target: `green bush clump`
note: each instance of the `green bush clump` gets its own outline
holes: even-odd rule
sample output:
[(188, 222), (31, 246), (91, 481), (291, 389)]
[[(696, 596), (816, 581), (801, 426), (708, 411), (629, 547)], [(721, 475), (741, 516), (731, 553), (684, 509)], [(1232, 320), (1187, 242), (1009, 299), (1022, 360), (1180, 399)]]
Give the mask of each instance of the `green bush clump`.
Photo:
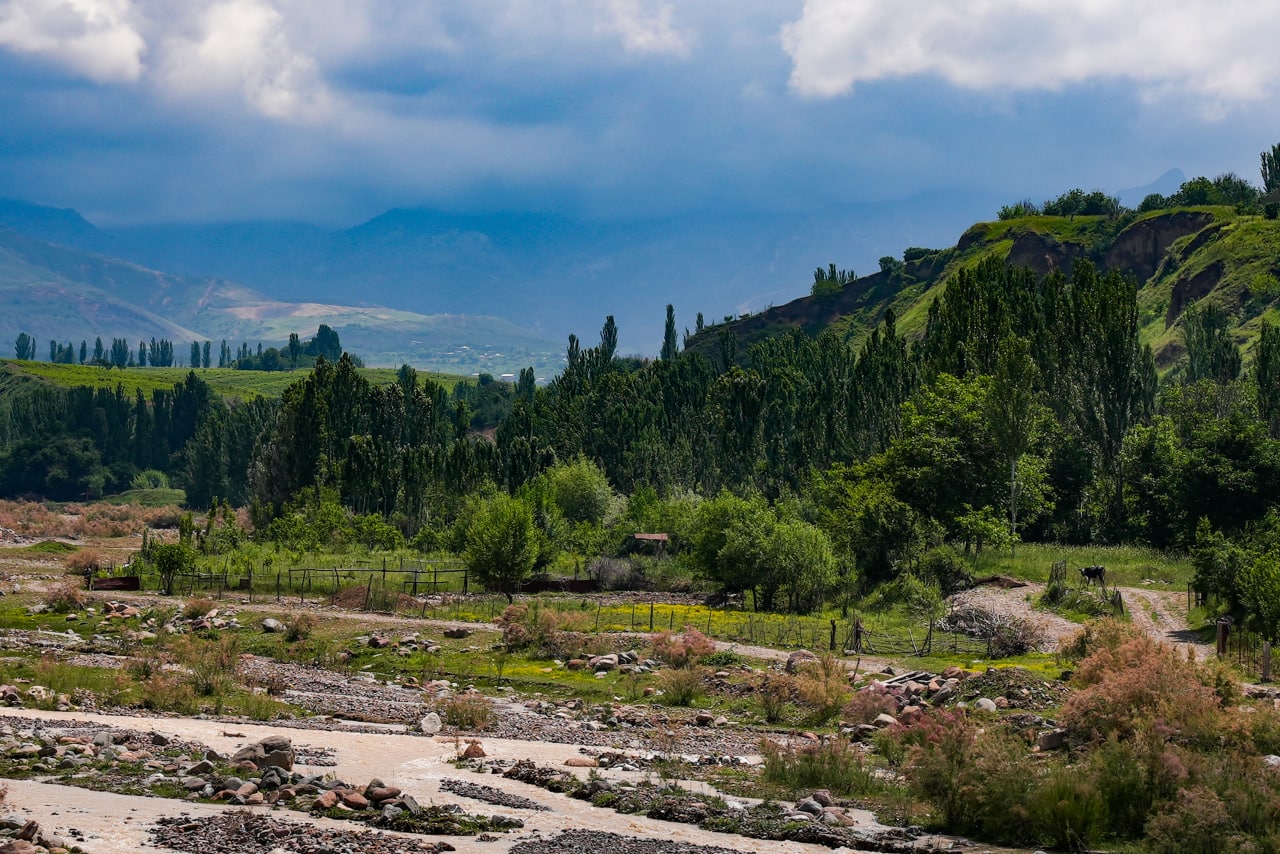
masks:
[(836, 738), (823, 742), (795, 747), (783, 747), (766, 740), (762, 747), (764, 762), (762, 778), (764, 782), (795, 791), (823, 788), (841, 796), (861, 796), (877, 791), (880, 787), (876, 779), (873, 766), (844, 738)]

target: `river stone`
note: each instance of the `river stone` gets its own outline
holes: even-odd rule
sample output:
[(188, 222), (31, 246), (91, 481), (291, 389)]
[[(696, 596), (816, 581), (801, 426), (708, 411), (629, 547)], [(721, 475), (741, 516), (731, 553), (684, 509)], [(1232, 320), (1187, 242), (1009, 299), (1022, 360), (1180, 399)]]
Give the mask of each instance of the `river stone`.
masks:
[(442, 728), (442, 721), (439, 715), (435, 712), (431, 712), (424, 716), (419, 723), (419, 728), (421, 732), (427, 735), (436, 735)]
[(995, 713), (998, 709), (997, 704), (991, 699), (983, 697), (977, 700), (974, 705), (977, 710), (991, 713)]

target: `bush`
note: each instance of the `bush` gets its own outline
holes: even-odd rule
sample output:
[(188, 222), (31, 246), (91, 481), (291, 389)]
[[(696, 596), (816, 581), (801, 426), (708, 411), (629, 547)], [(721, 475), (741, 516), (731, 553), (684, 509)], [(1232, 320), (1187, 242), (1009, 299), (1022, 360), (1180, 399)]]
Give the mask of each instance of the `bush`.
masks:
[(56, 585), (44, 595), (43, 602), (48, 609), (56, 613), (67, 613), (81, 609), (87, 603), (87, 598), (78, 581), (69, 579)]
[(569, 612), (541, 607), (536, 601), (531, 605), (508, 605), (494, 621), (502, 629), (504, 645), (508, 651), (532, 648), (556, 657), (566, 654), (559, 642), (560, 636), (578, 632), (586, 627), (587, 616), (579, 612)]
[(693, 665), (702, 657), (715, 653), (715, 642), (691, 626), (686, 626), (682, 635), (674, 635), (668, 632), (659, 632), (651, 637), (655, 657), (674, 667), (684, 667)]
[(874, 770), (848, 741), (842, 738), (835, 738), (824, 742), (782, 747), (766, 739), (762, 745), (763, 765), (762, 778), (764, 782), (783, 787), (790, 791), (825, 789), (842, 796), (863, 796), (877, 790), (878, 786)]
[(1166, 745), (1160, 733), (1151, 728), (1138, 737), (1123, 742), (1114, 736), (1091, 753), (1085, 773), (1108, 808), (1110, 829), (1115, 834), (1125, 838), (1139, 839), (1156, 806), (1172, 798), (1187, 775), (1185, 764), (1175, 748)]
[(600, 557), (590, 562), (587, 567), (588, 575), (596, 579), (601, 589), (606, 591), (629, 590), (646, 590), (649, 584), (642, 562), (625, 558)]
[(304, 613), (298, 615), (288, 623), (285, 639), (290, 643), (308, 639), (314, 630), (316, 623), (315, 618), (309, 614)]
[(197, 597), (186, 600), (182, 610), (182, 616), (187, 619), (194, 620), (201, 618), (213, 611), (216, 606), (212, 600), (202, 597)]
[(761, 679), (757, 694), (765, 720), (769, 723), (777, 723), (782, 720), (785, 715), (787, 705), (792, 701), (795, 691), (795, 682), (793, 677), (785, 673), (771, 672), (766, 672)]
[(136, 490), (159, 489), (168, 489), (170, 485), (168, 477), (164, 472), (153, 469), (146, 469), (134, 475), (130, 483), (131, 488)]
[(184, 636), (173, 643), (174, 657), (189, 670), (188, 682), (192, 690), (197, 696), (215, 698), (221, 701), (232, 688), (239, 655), (238, 639), (234, 635), (226, 634), (214, 640), (202, 640)]
[(696, 667), (661, 670), (657, 678), (662, 695), (662, 701), (669, 705), (687, 707), (693, 704), (703, 693), (703, 671)]
[(852, 697), (841, 710), (840, 717), (844, 723), (853, 725), (870, 724), (881, 714), (895, 715), (898, 711), (897, 699), (881, 685), (876, 684), (855, 692)]
[(1107, 826), (1107, 803), (1094, 786), (1093, 781), (1084, 778), (1073, 768), (1058, 768), (1053, 771), (1033, 793), (1029, 801), (1031, 822), (1039, 839), (1050, 841), (1056, 850), (1071, 851), (1087, 851)]
[(1145, 637), (1144, 633), (1131, 623), (1113, 618), (1103, 618), (1088, 622), (1074, 638), (1059, 650), (1059, 654), (1073, 661), (1079, 661), (1102, 649), (1114, 650), (1133, 640)]
[(825, 723), (835, 718), (851, 697), (848, 673), (842, 660), (826, 652), (815, 662), (811, 662), (802, 667), (796, 678), (796, 692), (801, 703), (810, 708), (815, 723)]
[(912, 751), (907, 771), (912, 788), (934, 806), (948, 831), (971, 835), (1002, 844), (1020, 845), (1035, 841), (1035, 831), (1030, 822), (1029, 793), (1035, 793), (1040, 775), (1023, 742), (1000, 730), (982, 731), (960, 713), (935, 712), (925, 716), (915, 728), (917, 745)]
[(1137, 734), (1145, 725), (1153, 723), (1165, 728), (1169, 737), (1190, 741), (1213, 740), (1219, 728), (1218, 713), (1222, 705), (1211, 684), (1205, 682), (1214, 678), (1207, 671), (1179, 656), (1173, 648), (1141, 636), (1114, 649), (1101, 647), (1080, 663), (1072, 679), (1080, 689), (1064, 705), (1060, 720), (1076, 740), (1102, 741), (1113, 735), (1123, 739)]
[(489, 700), (482, 695), (470, 692), (450, 697), (439, 706), (439, 712), (444, 722), (448, 725), (462, 730), (475, 731), (483, 730), (493, 721), (495, 714)]
[(87, 577), (91, 577), (101, 570), (103, 561), (101, 553), (97, 549), (87, 548), (78, 551), (68, 556), (65, 561), (65, 566), (69, 572)]
[(1179, 792), (1178, 797), (1147, 823), (1146, 830), (1146, 845), (1153, 854), (1220, 854), (1246, 850), (1244, 844), (1247, 840), (1236, 834), (1231, 818), (1223, 802), (1216, 793), (1204, 787), (1196, 786)]

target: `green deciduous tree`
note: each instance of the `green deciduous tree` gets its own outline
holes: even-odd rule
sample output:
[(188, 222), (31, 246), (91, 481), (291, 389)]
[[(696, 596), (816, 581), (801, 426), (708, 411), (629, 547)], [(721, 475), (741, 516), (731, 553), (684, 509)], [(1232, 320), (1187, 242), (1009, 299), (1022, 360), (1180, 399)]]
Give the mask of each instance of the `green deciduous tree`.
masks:
[(1274, 643), (1280, 640), (1280, 554), (1268, 552), (1245, 565), (1240, 572), (1239, 585), (1244, 605), (1253, 624), (1265, 640)]
[(606, 476), (598, 465), (582, 457), (572, 462), (558, 464), (547, 472), (552, 498), (559, 511), (568, 522), (575, 524), (585, 522), (597, 525), (603, 521), (613, 501), (613, 492)]
[(513, 601), (513, 593), (533, 569), (539, 550), (531, 507), (522, 501), (502, 493), (481, 502), (473, 511), (467, 531), (464, 555), (468, 568), (485, 587), (505, 594), (509, 601)]
[(1029, 343), (1023, 339), (1010, 337), (1000, 344), (993, 384), (986, 397), (985, 414), (996, 447), (1009, 466), (1009, 494), (1008, 515), (1011, 546), (1016, 543), (1017, 533), (1018, 485), (1018, 462), (1031, 446), (1033, 427), (1037, 419), (1035, 389), (1038, 379), (1038, 370), (1032, 358)]

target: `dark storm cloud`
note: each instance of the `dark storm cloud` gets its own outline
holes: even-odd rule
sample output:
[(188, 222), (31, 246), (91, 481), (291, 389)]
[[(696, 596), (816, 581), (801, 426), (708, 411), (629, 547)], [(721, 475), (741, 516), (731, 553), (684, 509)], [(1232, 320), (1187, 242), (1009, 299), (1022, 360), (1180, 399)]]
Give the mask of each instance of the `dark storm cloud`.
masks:
[(101, 222), (293, 217), (330, 223), (352, 222), (392, 206), (429, 205), (455, 210), (537, 209), (603, 216), (653, 216), (688, 210), (808, 210), (837, 202), (900, 197), (932, 189), (987, 189), (1033, 197), (1073, 185), (1116, 188), (1145, 182), (1175, 164), (1192, 174), (1233, 169), (1254, 178), (1257, 151), (1276, 137), (1273, 85), (1280, 69), (1265, 38), (1280, 14), (1235, 0), (1210, 20), (1189, 0), (1169, 4), (1161, 21), (1126, 27), (1142, 3), (1091, 4), (1080, 20), (1030, 0), (975, 6), (958, 22), (951, 0), (890, 4), (842, 0), (676, 3), (653, 0), (563, 0), (451, 3), (315, 0), (201, 0), (178, 6), (143, 0), (0, 0), (0, 194), (78, 208)]

